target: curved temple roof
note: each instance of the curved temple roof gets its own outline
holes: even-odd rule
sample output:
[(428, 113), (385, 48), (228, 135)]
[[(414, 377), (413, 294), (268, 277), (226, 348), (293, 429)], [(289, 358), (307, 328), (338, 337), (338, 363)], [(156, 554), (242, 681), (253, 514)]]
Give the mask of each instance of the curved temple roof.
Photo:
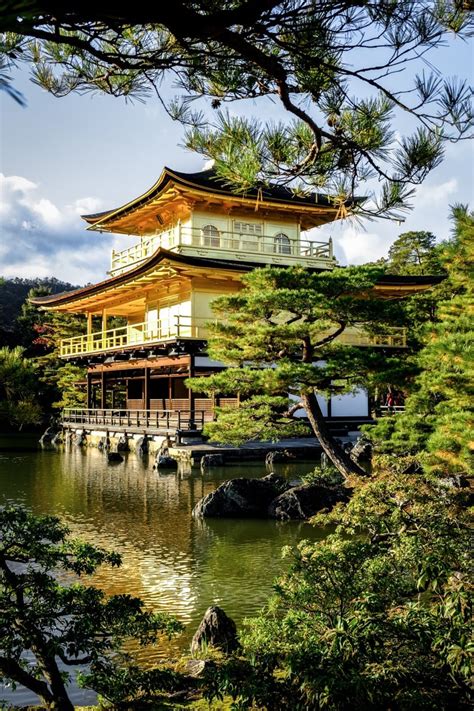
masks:
[[(237, 202), (251, 202), (257, 205), (272, 205), (276, 207), (298, 207), (303, 210), (320, 210), (325, 208), (333, 213), (333, 220), (342, 215), (339, 208), (331, 197), (325, 194), (313, 192), (302, 195), (295, 194), (290, 188), (276, 185), (251, 188), (245, 192), (237, 193), (222, 179), (218, 177), (214, 168), (194, 173), (186, 173), (172, 170), (165, 166), (157, 182), (142, 195), (119, 207), (112, 210), (81, 216), (89, 225), (89, 229), (107, 231), (108, 225), (148, 205), (165, 193), (172, 185), (177, 186), (185, 190), (203, 194), (230, 198)], [(356, 204), (363, 202), (366, 198), (356, 198)], [(353, 205), (346, 201), (345, 208), (350, 209)]]
[[(107, 279), (101, 282), (70, 291), (30, 299), (31, 303), (48, 308), (60, 307), (91, 296), (98, 295), (107, 290), (126, 284), (136, 278), (142, 277), (153, 270), (162, 262), (227, 270), (241, 273), (249, 271), (262, 265), (249, 262), (238, 262), (209, 259), (178, 254), (160, 248), (144, 262), (124, 273)], [(375, 285), (376, 290), (386, 293), (387, 298), (395, 298), (405, 296), (415, 291), (427, 289), (443, 280), (444, 276), (413, 276), (383, 275)]]

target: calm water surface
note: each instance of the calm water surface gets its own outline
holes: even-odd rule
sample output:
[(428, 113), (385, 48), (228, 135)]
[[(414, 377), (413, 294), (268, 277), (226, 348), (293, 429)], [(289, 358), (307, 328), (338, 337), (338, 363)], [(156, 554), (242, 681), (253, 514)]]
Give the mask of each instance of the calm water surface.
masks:
[[(124, 463), (111, 466), (98, 450), (73, 448), (62, 451), (37, 451), (33, 439), (3, 438), (0, 442), (0, 503), (19, 502), (31, 508), (33, 512), (59, 515), (70, 527), (73, 535), (99, 546), (120, 552), (123, 557), (123, 567), (113, 569), (103, 566), (89, 581), (111, 594), (124, 592), (141, 597), (151, 610), (170, 612), (186, 625), (185, 632), (176, 640), (139, 653), (142, 662), (149, 663), (187, 649), (191, 638), (208, 605), (219, 604), (238, 624), (260, 609), (272, 591), (272, 581), (286, 567), (281, 557), (282, 546), (295, 543), (303, 538), (318, 539), (323, 533), (305, 523), (281, 523), (259, 520), (194, 520), (190, 513), (197, 501), (227, 479), (239, 476), (258, 477), (266, 474), (264, 466), (247, 464), (215, 469), (203, 478), (198, 471), (158, 475), (152, 468), (152, 461), (129, 454)], [(11, 692), (0, 688), (0, 697), (18, 705), (36, 702), (35, 696), (24, 690)], [(275, 466), (279, 474), (292, 478), (312, 469), (312, 463)], [(71, 695), (76, 703), (93, 702), (93, 695), (73, 688)]]

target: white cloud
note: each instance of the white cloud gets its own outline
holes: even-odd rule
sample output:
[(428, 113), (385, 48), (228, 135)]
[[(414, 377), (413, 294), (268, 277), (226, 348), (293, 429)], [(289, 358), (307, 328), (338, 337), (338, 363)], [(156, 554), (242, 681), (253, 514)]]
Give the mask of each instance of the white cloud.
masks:
[(374, 232), (367, 232), (360, 228), (350, 226), (334, 235), (334, 244), (336, 256), (342, 264), (361, 264), (375, 261), (387, 255), (388, 251), (393, 240), (389, 236)]
[(456, 178), (452, 178), (438, 185), (431, 185), (425, 184), (420, 186), (417, 190), (415, 200), (414, 200), (416, 208), (420, 208), (428, 206), (432, 206), (436, 209), (436, 205), (449, 203), (452, 197), (456, 195), (458, 191), (458, 182)]
[(50, 276), (79, 285), (103, 279), (110, 264), (110, 255), (112, 248), (121, 249), (127, 247), (130, 241), (127, 237), (100, 235), (86, 231), (84, 222), (80, 219), (80, 215), (98, 211), (101, 206), (100, 200), (94, 197), (83, 197), (68, 205), (58, 206), (47, 197), (41, 194), (39, 186), (23, 176), (5, 176), (0, 173), (0, 217), (2, 233), (2, 241), (0, 247), (0, 275), (8, 277), (45, 277)]

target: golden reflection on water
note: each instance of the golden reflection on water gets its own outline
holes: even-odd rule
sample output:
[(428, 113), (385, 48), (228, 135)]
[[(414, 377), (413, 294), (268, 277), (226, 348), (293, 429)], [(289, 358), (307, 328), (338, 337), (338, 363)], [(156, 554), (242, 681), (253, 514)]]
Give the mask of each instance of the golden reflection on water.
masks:
[[(204, 478), (199, 474), (157, 474), (152, 468), (152, 461), (142, 460), (132, 453), (119, 465), (108, 465), (105, 456), (96, 449), (69, 448), (62, 452), (46, 451), (0, 454), (1, 501), (21, 501), (38, 513), (54, 513), (60, 515), (70, 527), (73, 535), (99, 546), (122, 553), (123, 566), (114, 569), (104, 566), (91, 578), (92, 584), (99, 586), (108, 594), (127, 593), (141, 597), (151, 610), (171, 613), (187, 626), (183, 636), (171, 643), (163, 642), (158, 649), (139, 650), (140, 659), (149, 663), (160, 657), (188, 648), (189, 642), (206, 608), (212, 604), (220, 604), (237, 623), (259, 610), (272, 591), (272, 581), (283, 569), (280, 548), (304, 538), (317, 538), (322, 534), (307, 524), (279, 524), (272, 521), (242, 520), (194, 520), (190, 513), (196, 502), (225, 479), (237, 476), (262, 476), (265, 468), (246, 465), (217, 470)], [(289, 476), (311, 469), (311, 464), (289, 467)]]

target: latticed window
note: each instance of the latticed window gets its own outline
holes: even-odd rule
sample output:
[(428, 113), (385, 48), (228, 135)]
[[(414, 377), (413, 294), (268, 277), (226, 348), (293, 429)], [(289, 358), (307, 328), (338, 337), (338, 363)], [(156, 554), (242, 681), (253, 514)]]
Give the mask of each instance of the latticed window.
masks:
[(238, 221), (234, 221), (234, 232), (243, 235), (262, 235), (262, 225), (257, 223), (250, 223)]
[(204, 246), (215, 247), (220, 247), (220, 233), (218, 229), (212, 224), (208, 224), (202, 228), (201, 233), (202, 233), (203, 241)]
[(285, 233), (280, 233), (275, 236), (274, 240), (274, 252), (281, 254), (291, 254), (291, 243), (289, 238)]

